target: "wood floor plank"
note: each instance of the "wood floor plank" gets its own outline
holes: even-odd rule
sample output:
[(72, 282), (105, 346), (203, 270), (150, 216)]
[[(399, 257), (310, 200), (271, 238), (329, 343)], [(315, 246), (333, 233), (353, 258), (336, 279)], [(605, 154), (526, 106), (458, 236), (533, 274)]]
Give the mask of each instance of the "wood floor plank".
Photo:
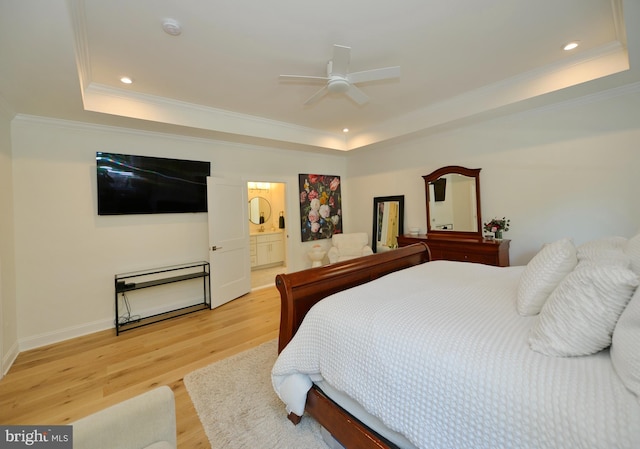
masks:
[(0, 382), (0, 424), (51, 425), (65, 424), (161, 385), (171, 386), (176, 398), (178, 448), (210, 448), (209, 443), (183, 381), (185, 374), (275, 338), (278, 334), (280, 311), (279, 295), (274, 286), (252, 292), (214, 310), (205, 310), (115, 335), (115, 330), (104, 331), (21, 353), (7, 374)]

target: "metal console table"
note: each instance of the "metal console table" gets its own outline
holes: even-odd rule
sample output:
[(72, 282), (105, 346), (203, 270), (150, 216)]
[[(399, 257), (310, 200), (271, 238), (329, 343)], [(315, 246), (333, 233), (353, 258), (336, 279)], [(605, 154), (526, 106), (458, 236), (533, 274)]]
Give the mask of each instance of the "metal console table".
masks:
[[(117, 336), (121, 332), (198, 311), (210, 308), (211, 301), (210, 278), (210, 266), (208, 262), (201, 261), (179, 265), (126, 273), (116, 274), (114, 279), (115, 293), (115, 326)], [(126, 293), (137, 290), (190, 280), (202, 279), (203, 298), (200, 303), (144, 317), (132, 319), (129, 315), (126, 319), (120, 316), (119, 297), (120, 293), (127, 303)]]

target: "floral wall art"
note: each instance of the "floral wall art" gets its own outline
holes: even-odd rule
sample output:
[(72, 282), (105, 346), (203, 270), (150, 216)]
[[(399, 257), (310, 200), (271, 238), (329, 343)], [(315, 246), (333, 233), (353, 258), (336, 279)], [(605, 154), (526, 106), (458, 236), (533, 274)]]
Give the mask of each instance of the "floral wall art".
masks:
[(302, 242), (331, 238), (333, 234), (342, 232), (341, 184), (339, 176), (310, 174), (299, 174), (301, 237)]

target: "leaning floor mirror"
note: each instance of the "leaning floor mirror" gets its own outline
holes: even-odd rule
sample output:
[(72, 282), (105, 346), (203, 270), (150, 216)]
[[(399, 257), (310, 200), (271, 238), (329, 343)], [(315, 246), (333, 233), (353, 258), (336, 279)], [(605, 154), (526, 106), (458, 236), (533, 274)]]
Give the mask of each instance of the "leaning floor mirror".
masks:
[(397, 248), (397, 236), (403, 234), (404, 210), (404, 195), (398, 196), (374, 197), (373, 202), (373, 219), (372, 248), (373, 252), (382, 252)]

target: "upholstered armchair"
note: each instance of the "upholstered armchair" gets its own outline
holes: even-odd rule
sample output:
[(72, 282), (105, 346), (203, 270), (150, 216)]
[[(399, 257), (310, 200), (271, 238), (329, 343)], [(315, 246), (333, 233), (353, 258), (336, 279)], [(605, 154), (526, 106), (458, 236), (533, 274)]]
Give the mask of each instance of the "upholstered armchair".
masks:
[(373, 252), (370, 246), (368, 246), (368, 234), (363, 232), (361, 233), (356, 233), (336, 234), (332, 236), (332, 246), (327, 253), (330, 263), (332, 263), (373, 254)]
[(109, 449), (113, 448), (126, 449), (177, 449), (176, 419), (174, 394), (168, 386), (162, 386), (92, 414), (73, 423), (73, 447), (79, 449)]

